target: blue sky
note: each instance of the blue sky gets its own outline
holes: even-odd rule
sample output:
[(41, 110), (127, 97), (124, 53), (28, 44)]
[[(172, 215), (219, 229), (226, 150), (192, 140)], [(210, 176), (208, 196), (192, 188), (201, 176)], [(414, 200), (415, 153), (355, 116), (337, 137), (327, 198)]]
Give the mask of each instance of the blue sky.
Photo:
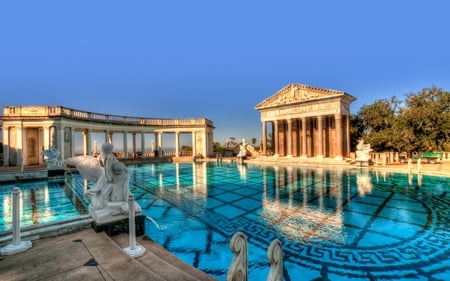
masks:
[(434, 85), (445, 90), (450, 91), (450, 43), (448, 15), (450, 8), (450, 1), (381, 0), (303, 1), (253, 1), (208, 1), (204, 0), (178, 1), (68, 1), (0, 1), (0, 106), (13, 105), (60, 105), (76, 109), (109, 114), (145, 117), (206, 117), (215, 123), (214, 140), (222, 143), (230, 136), (240, 139), (261, 138), (261, 126), (259, 112), (254, 109), (255, 105), (291, 82), (345, 91), (357, 98), (350, 108), (354, 114), (364, 104), (371, 104), (377, 99), (395, 96), (402, 99), (406, 93), (415, 92)]

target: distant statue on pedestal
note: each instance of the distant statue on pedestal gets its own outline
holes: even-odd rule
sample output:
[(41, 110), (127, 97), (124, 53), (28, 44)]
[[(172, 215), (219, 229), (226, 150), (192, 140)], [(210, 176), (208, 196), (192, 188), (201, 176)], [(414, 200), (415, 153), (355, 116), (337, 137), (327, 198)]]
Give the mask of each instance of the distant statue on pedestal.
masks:
[(364, 141), (361, 139), (358, 144), (356, 148), (356, 162), (361, 166), (368, 166), (371, 158), (370, 155), (370, 153), (372, 150), (370, 146), (370, 144), (364, 144)]
[[(92, 199), (89, 208), (89, 213), (96, 223), (101, 224), (110, 222), (128, 217), (128, 197), (131, 193), (129, 190), (129, 176), (127, 173), (126, 166), (121, 162), (117, 160), (112, 151), (114, 146), (109, 143), (102, 144), (102, 150), (98, 158), (90, 156), (80, 156), (67, 159), (65, 163), (76, 167), (80, 173), (82, 177), (90, 181), (95, 181), (95, 185), (84, 194)], [(141, 207), (134, 201), (136, 214), (141, 212)]]
[(63, 166), (60, 160), (59, 161), (60, 151), (54, 147), (51, 147), (50, 149), (42, 151), (40, 154), (45, 156), (46, 157), (47, 169), (50, 170), (61, 169), (64, 167)]
[(245, 140), (244, 138), (243, 141), (241, 145), (240, 146), (240, 150), (237, 156), (238, 157), (244, 158), (247, 157), (247, 151), (245, 145), (246, 147)]

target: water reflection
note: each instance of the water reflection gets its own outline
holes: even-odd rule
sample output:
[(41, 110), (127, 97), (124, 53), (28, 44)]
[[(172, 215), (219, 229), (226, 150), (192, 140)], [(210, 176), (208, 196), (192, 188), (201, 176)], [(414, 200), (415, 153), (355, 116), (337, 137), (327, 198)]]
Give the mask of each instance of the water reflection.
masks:
[(207, 186), (207, 164), (206, 162), (202, 162), (198, 163), (194, 162), (193, 164), (192, 162), (192, 175), (193, 173), (192, 180), (193, 184), (192, 185), (194, 194), (199, 195), (203, 198), (207, 198), (208, 193)]
[(244, 163), (239, 163), (241, 164), (237, 164), (237, 167), (240, 175), (240, 179), (245, 182), (247, 179), (247, 165)]
[(370, 176), (368, 170), (363, 169), (360, 173), (356, 175), (357, 179), (357, 184), (358, 192), (360, 196), (364, 196), (371, 193), (373, 188), (373, 184)]
[(263, 170), (263, 188), (262, 211), (260, 215), (270, 226), (287, 237), (293, 239), (307, 242), (319, 239), (337, 243), (345, 243), (346, 237), (343, 226), (343, 187), (347, 186), (344, 181), (341, 173), (330, 174), (324, 172), (323, 168), (309, 169), (304, 171), (294, 170), (290, 168), (275, 167), (273, 176), (267, 169)]

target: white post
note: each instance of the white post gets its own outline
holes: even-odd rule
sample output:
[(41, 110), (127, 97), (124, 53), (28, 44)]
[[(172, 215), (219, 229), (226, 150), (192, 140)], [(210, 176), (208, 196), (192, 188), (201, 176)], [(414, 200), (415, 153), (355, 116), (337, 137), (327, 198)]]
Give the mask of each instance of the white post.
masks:
[(136, 244), (135, 223), (135, 205), (133, 195), (129, 195), (128, 199), (129, 211), (129, 238), (130, 246), (123, 249), (123, 251), (127, 253), (130, 257), (135, 258), (142, 256), (145, 252), (145, 248)]
[(32, 247), (31, 241), (21, 241), (20, 234), (20, 215), (21, 215), (19, 198), (20, 200), (20, 190), (18, 187), (14, 187), (12, 192), (13, 200), (12, 204), (13, 210), (13, 219), (12, 217), (13, 225), (12, 233), (13, 239), (12, 244), (9, 244), (1, 249), (1, 255), (9, 255), (24, 251)]

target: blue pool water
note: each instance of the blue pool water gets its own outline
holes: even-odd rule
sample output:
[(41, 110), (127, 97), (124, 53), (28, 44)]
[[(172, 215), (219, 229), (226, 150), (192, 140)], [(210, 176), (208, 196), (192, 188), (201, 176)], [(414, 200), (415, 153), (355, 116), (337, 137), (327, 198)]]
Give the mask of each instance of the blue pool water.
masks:
[[(283, 280), (450, 280), (450, 178), (370, 171), (363, 169), (329, 168), (302, 166), (298, 168), (233, 164), (200, 163), (196, 164), (153, 164), (127, 166), (131, 179), (130, 188), (146, 215), (156, 221), (157, 225), (146, 219), (146, 234), (179, 258), (220, 280), (225, 280), (227, 270), (233, 257), (229, 245), (232, 235), (239, 230), (246, 234), (249, 244), (249, 280), (266, 280), (269, 269), (266, 252), (273, 239), (279, 239), (283, 246), (285, 272)], [(67, 176), (66, 185), (75, 194), (81, 194), (86, 187), (78, 174)]]
[(85, 211), (84, 207), (79, 205), (79, 201), (75, 200), (67, 194), (74, 194), (65, 187), (65, 181), (45, 181), (27, 182), (15, 184), (4, 184), (0, 185), (0, 212), (2, 212), (0, 219), (0, 232), (12, 229), (12, 188), (19, 187), (21, 192), (19, 199), (21, 210), (21, 227), (26, 227), (36, 225), (40, 225), (79, 217)]

